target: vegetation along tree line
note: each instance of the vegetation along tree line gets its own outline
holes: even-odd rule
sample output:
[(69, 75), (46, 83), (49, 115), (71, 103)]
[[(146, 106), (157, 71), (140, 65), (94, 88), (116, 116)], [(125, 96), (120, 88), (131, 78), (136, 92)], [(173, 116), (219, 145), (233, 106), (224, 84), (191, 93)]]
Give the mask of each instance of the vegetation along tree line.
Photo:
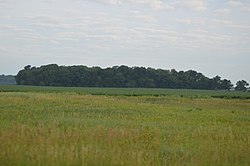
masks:
[(10, 75), (0, 75), (0, 85), (3, 84), (16, 84), (16, 82), (14, 76)]
[[(193, 70), (185, 71), (176, 71), (175, 69), (169, 70), (139, 67), (117, 66), (112, 67), (108, 68), (92, 67), (82, 66), (59, 66), (56, 64), (51, 64), (38, 67), (31, 67), (31, 65), (25, 66), (23, 70), (19, 71), (16, 77), (16, 81), (18, 85), (54, 86), (79, 87), (100, 87), (139, 88), (162, 88), (195, 89), (218, 90), (230, 90), (233, 86), (230, 80), (225, 79), (221, 79), (220, 75), (212, 78), (209, 78), (200, 73)], [(236, 88), (238, 90), (245, 89), (248, 84), (246, 81), (242, 80)]]

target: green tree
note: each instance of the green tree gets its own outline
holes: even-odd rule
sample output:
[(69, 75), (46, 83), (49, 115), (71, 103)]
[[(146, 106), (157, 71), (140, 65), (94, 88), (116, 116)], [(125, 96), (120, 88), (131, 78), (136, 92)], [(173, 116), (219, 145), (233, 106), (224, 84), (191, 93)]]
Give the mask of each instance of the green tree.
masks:
[[(230, 80), (222, 80), (220, 76), (215, 77), (210, 79), (202, 74), (192, 70), (186, 71), (179, 71), (179, 72), (174, 69), (170, 70), (156, 69), (152, 68), (138, 67), (116, 66), (104, 69), (99, 67), (75, 66), (59, 66), (56, 64), (50, 64), (45, 66), (37, 67), (31, 67), (31, 65), (27, 65), (23, 70), (19, 71), (16, 77), (16, 81), (18, 85), (30, 85), (51, 86), (55, 86), (98, 87), (124, 87), (157, 88), (169, 88), (202, 89), (221, 90), (226, 89), (230, 89), (231, 85)], [(236, 89), (242, 89), (242, 81)], [(246, 87), (246, 83), (243, 82), (243, 87)], [(245, 90), (247, 88), (243, 88)]]
[(233, 86), (233, 85), (230, 80), (224, 79), (225, 80), (221, 80), (220, 85), (220, 89), (226, 90), (230, 90)]
[(242, 91), (246, 91), (247, 90), (247, 86), (249, 86), (249, 82), (248, 84), (245, 80), (240, 80), (242, 81), (238, 81), (236, 84), (235, 90)]
[(29, 70), (31, 67), (31, 65), (28, 65), (24, 67), (25, 70)]

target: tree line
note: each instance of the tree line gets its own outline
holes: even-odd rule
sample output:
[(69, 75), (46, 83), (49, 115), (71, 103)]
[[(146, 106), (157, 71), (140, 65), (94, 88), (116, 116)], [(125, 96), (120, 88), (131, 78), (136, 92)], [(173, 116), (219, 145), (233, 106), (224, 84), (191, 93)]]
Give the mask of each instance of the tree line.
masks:
[(11, 75), (0, 75), (0, 84), (16, 84), (15, 77)]
[(16, 83), (19, 85), (51, 86), (81, 87), (109, 87), (132, 88), (158, 88), (193, 89), (220, 90), (230, 90), (233, 86), (230, 80), (225, 79), (221, 79), (220, 75), (212, 78), (209, 78), (200, 73), (193, 70), (183, 71), (176, 71), (175, 69), (167, 70), (150, 68), (140, 67), (117, 66), (106, 68), (95, 67), (79, 66), (59, 66), (56, 64), (51, 64), (47, 65), (44, 65), (40, 67), (32, 67), (29, 65), (25, 66), (23, 70), (19, 71), (16, 77)]

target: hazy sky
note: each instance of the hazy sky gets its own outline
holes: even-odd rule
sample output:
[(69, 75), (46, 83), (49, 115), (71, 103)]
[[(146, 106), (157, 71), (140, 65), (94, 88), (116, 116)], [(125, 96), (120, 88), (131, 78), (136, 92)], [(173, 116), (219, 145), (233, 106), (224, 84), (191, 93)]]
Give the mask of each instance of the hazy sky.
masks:
[(38, 66), (51, 63), (56, 63), (60, 65), (76, 65), (99, 66), (104, 67), (124, 64), (130, 66), (141, 66), (167, 69), (186, 70), (192, 69), (201, 72), (209, 77), (219, 76), (232, 80), (234, 84), (238, 79), (245, 79), (250, 83), (250, 0), (0, 0), (0, 74), (15, 74), (26, 65)]

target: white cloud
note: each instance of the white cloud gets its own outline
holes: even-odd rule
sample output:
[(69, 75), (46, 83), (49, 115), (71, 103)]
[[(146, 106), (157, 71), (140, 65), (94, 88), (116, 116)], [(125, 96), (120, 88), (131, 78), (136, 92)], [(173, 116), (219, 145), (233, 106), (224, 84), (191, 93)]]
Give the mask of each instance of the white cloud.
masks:
[(195, 11), (205, 11), (207, 8), (207, 2), (204, 0), (178, 0), (180, 1), (176, 1), (174, 4), (178, 6), (180, 6), (184, 8), (185, 8)]
[(144, 4), (149, 6), (153, 8), (154, 9), (158, 10), (165, 9), (173, 9), (173, 7), (169, 5), (168, 4), (163, 2), (164, 1), (158, 0), (128, 0), (129, 3), (134, 4), (132, 3), (137, 4)]
[(243, 2), (239, 0), (229, 0), (231, 1), (227, 2), (228, 5), (234, 8), (238, 8), (245, 11), (250, 11), (250, 2), (249, 1)]
[(11, 6), (12, 0), (0, 0), (0, 8), (4, 8), (7, 9), (11, 8)]
[(8, 53), (9, 50), (5, 47), (0, 47), (0, 53)]
[(0, 0), (0, 5), (5, 5), (9, 3), (11, 1), (7, 0)]
[(176, 22), (190, 25), (198, 25), (202, 26), (206, 24), (206, 20), (203, 18), (172, 18), (174, 19), (170, 19)]
[(39, 16), (28, 17), (28, 18), (31, 23), (31, 24), (39, 26), (50, 27), (62, 27), (63, 23), (63, 21), (64, 21), (62, 17), (59, 17), (47, 15), (37, 15)]
[(57, 0), (44, 0), (44, 2), (51, 3), (55, 2)]
[(231, 0), (227, 2), (229, 5), (234, 6), (241, 6), (242, 4), (242, 2), (238, 0)]
[(245, 29), (249, 29), (250, 31), (250, 24), (240, 23), (239, 23), (235, 21), (235, 22), (231, 20), (226, 20), (214, 19), (211, 21), (215, 26), (219, 27), (217, 26), (223, 26), (231, 28)]
[(0, 29), (9, 30), (15, 30), (16, 28), (16, 26), (12, 25), (4, 24), (0, 24)]
[(230, 14), (230, 10), (225, 8), (221, 9), (218, 9), (213, 12), (216, 14), (222, 16), (226, 16)]
[(132, 17), (136, 18), (138, 21), (142, 21), (146, 23), (150, 23), (155, 22), (155, 18), (151, 16), (147, 15), (136, 15)]
[(144, 5), (156, 10), (161, 10), (165, 9), (170, 10), (175, 8), (171, 5), (161, 0), (88, 0), (86, 1), (97, 2), (106, 4), (115, 5), (121, 5), (125, 4), (136, 5)]

